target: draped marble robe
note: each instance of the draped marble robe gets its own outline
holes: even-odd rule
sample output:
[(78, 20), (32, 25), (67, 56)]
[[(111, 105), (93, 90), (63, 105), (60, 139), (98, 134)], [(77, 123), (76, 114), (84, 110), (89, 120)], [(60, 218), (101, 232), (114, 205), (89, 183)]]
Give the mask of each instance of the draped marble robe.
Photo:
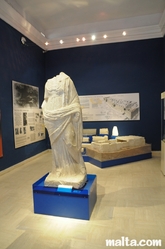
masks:
[(59, 185), (70, 185), (73, 187), (78, 189), (83, 187), (86, 182), (86, 168), (81, 154), (82, 140), (82, 114), (78, 95), (72, 80), (69, 76), (62, 72), (58, 75), (47, 81), (45, 85), (45, 89), (44, 100), (42, 104), (43, 113), (45, 126), (48, 132), (51, 144), (52, 152), (52, 170), (49, 174), (45, 180), (45, 186), (57, 187)]

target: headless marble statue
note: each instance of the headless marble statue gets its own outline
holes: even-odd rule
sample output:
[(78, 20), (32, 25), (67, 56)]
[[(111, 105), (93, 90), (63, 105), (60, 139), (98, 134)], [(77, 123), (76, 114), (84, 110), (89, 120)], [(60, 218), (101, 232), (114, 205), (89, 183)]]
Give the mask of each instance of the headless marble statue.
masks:
[(52, 171), (45, 180), (45, 186), (56, 187), (59, 185), (70, 185), (73, 187), (78, 189), (83, 187), (86, 182), (86, 170), (84, 162), (81, 154), (82, 140), (82, 118), (81, 109), (77, 92), (73, 83), (69, 76), (68, 77), (65, 73), (61, 73), (53, 78), (48, 80), (45, 85), (45, 89), (44, 100), (42, 104), (44, 119), (45, 126), (48, 131), (49, 136), (51, 144), (52, 152)]

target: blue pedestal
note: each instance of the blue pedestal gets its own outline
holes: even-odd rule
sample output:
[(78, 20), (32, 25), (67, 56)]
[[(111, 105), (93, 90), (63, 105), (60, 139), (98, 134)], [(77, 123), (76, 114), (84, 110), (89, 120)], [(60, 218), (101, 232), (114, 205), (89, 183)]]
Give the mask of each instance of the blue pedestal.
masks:
[(129, 157), (122, 158), (111, 160), (104, 161), (100, 161), (96, 159), (93, 158), (89, 158), (89, 163), (93, 164), (98, 167), (103, 168), (119, 165), (128, 163), (133, 162), (135, 162), (141, 160), (152, 158), (152, 154), (151, 153), (147, 153), (145, 154), (137, 155)]
[(89, 220), (95, 204), (97, 197), (97, 189), (96, 191), (97, 183), (97, 179), (96, 175), (92, 175), (88, 174), (87, 177), (87, 182), (85, 186), (81, 189), (69, 189), (65, 188), (45, 187), (44, 184), (44, 180), (48, 174), (47, 174), (33, 184), (33, 197), (34, 209), (34, 213), (64, 217), (80, 219)]
[(90, 158), (89, 156), (85, 154), (85, 155), (82, 156), (84, 161), (85, 162), (89, 162)]

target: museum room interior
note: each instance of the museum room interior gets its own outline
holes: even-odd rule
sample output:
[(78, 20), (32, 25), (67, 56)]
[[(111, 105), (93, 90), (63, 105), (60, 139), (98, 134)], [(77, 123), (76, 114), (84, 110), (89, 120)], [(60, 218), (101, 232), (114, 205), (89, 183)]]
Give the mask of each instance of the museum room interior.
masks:
[[(1, 190), (0, 201), (0, 249), (35, 249), (39, 248), (80, 249), (103, 249), (110, 245), (110, 240), (114, 240), (111, 247), (126, 248), (132, 243), (131, 248), (139, 248), (136, 243), (142, 243), (143, 248), (165, 248), (165, 161), (164, 131), (165, 67), (165, 0), (49, 0), (45, 1), (41, 0), (0, 0), (0, 73), (1, 77), (0, 86), (0, 186)], [(34, 209), (34, 183), (52, 170), (52, 154), (51, 145), (48, 133), (44, 126), (41, 106), (44, 99), (45, 84), (48, 80), (56, 76), (62, 71), (71, 78), (81, 100), (90, 97), (93, 109), (87, 108), (86, 117), (83, 121), (83, 131), (95, 130), (96, 134), (89, 134), (102, 137), (99, 133), (102, 128), (108, 130), (108, 138), (111, 138), (113, 126), (117, 126), (120, 138), (131, 135), (145, 139), (145, 143), (150, 146), (149, 157), (128, 157), (132, 160), (116, 161), (112, 166), (110, 158), (105, 167), (99, 167), (82, 153), (88, 175), (95, 175), (97, 179), (96, 190), (97, 199), (88, 219), (36, 213)], [(135, 115), (125, 117), (127, 106), (120, 114), (120, 119), (114, 117), (116, 111), (108, 111), (116, 107), (116, 100), (128, 95), (132, 97), (131, 101), (138, 107)], [(92, 119), (93, 114), (100, 105), (102, 113)], [(20, 100), (21, 89), (31, 92)], [(86, 145), (85, 153), (91, 145), (91, 140)], [(28, 99), (28, 104), (23, 106), (24, 98)], [(21, 128), (18, 122), (23, 122)]]

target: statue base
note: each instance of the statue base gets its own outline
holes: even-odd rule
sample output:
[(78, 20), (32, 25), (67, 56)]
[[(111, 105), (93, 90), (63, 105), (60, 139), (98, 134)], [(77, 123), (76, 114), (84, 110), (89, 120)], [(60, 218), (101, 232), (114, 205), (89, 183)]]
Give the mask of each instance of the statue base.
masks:
[(33, 195), (34, 213), (57, 216), (72, 218), (87, 220), (89, 220), (97, 199), (97, 179), (96, 175), (87, 174), (87, 183), (83, 188), (79, 189), (75, 189), (56, 187), (48, 187), (44, 186), (45, 179), (49, 173), (48, 173), (33, 184)]
[(87, 180), (86, 174), (82, 174), (72, 175), (65, 175), (57, 176), (57, 175), (50, 172), (46, 178), (44, 182), (44, 185), (47, 187), (58, 187), (60, 185), (69, 185), (76, 189), (82, 189), (85, 184)]

